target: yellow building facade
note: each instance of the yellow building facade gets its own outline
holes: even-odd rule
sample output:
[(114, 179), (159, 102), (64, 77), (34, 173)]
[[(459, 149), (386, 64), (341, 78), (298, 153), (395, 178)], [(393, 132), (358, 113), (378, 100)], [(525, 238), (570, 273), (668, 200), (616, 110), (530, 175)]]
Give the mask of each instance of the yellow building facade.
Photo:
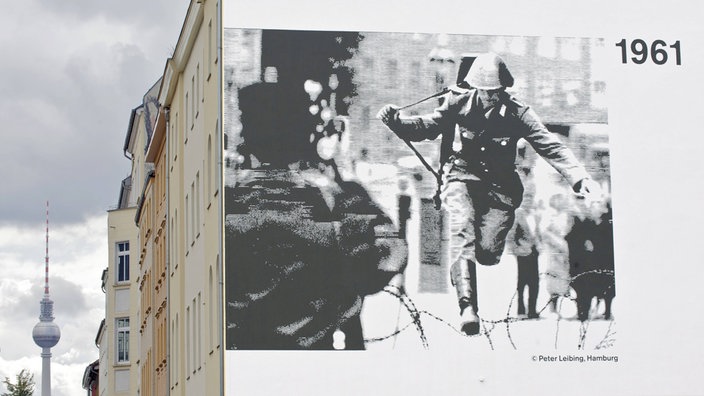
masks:
[(140, 363), (140, 395), (166, 395), (220, 394), (222, 388), (221, 309), (221, 221), (219, 154), (221, 137), (220, 30), (220, 2), (215, 0), (191, 1), (173, 55), (167, 61), (158, 91), (158, 114), (144, 160), (153, 165), (153, 177), (145, 186), (139, 221), (144, 258), (140, 273), (141, 299), (140, 324), (142, 332)]
[[(124, 149), (131, 162), (130, 176), (124, 180), (118, 208), (109, 212), (110, 262), (103, 278), (106, 295), (106, 319), (96, 339), (100, 346), (100, 379), (100, 395), (169, 395), (220, 394), (222, 387), (222, 341), (221, 246), (220, 159), (221, 141), (220, 0), (191, 1), (173, 55), (166, 62), (163, 77), (142, 97), (142, 104), (132, 111)], [(118, 278), (120, 254), (128, 245), (131, 253), (129, 279)], [(117, 337), (128, 338), (118, 346)], [(128, 346), (128, 352), (120, 352), (124, 345)]]
[(145, 260), (151, 258), (151, 250), (142, 242), (144, 238), (136, 224), (135, 218), (143, 204), (143, 191), (147, 187), (153, 174), (152, 165), (146, 159), (146, 148), (149, 141), (150, 116), (147, 93), (142, 103), (132, 111), (123, 150), (125, 154), (131, 161), (130, 175), (122, 181), (118, 203), (115, 209), (108, 211), (108, 266), (103, 275), (102, 286), (106, 294), (106, 315), (97, 338), (100, 348), (100, 375), (99, 386), (101, 395), (133, 395), (138, 393), (139, 383), (139, 366), (143, 361), (140, 335), (143, 331), (143, 326), (140, 320), (140, 308), (142, 300), (140, 292), (143, 277), (140, 270), (146, 265)]
[(139, 352), (137, 339), (138, 327), (135, 319), (138, 314), (138, 287), (132, 276), (137, 273), (136, 261), (130, 259), (132, 245), (137, 247), (137, 229), (134, 224), (135, 206), (130, 206), (109, 211), (108, 218), (109, 267), (103, 277), (103, 283), (106, 294), (106, 315), (101, 337), (100, 376), (99, 385), (101, 390), (99, 394), (114, 395), (133, 395), (137, 385), (133, 363), (138, 359)]

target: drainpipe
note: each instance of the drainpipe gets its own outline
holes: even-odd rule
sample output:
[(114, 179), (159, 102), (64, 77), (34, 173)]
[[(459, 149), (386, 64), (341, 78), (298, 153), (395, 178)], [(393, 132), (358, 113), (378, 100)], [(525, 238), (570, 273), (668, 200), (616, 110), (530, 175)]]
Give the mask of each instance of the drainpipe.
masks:
[(165, 281), (167, 298), (166, 311), (167, 327), (166, 332), (167, 347), (166, 345), (167, 357), (166, 372), (167, 378), (166, 395), (170, 395), (171, 381), (171, 372), (172, 368), (170, 363), (171, 351), (170, 345), (172, 336), (171, 332), (170, 315), (170, 267), (171, 237), (170, 220), (169, 222), (170, 212), (170, 164), (171, 158), (170, 151), (170, 107), (165, 107), (164, 112), (166, 123), (166, 134), (165, 138), (166, 152), (166, 161), (165, 165), (166, 177), (166, 197), (165, 208), (166, 218), (165, 231), (164, 235), (167, 235), (165, 261), (166, 271), (166, 279)]

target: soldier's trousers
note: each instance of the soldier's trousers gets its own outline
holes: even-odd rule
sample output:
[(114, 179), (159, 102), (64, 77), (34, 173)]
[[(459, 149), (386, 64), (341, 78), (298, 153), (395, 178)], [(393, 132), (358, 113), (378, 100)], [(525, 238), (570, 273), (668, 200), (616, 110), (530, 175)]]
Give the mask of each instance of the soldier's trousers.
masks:
[(445, 229), (449, 234), (447, 238), (449, 242), (449, 257), (451, 265), (451, 280), (456, 289), (459, 300), (470, 301), (476, 308), (476, 286), (475, 263), (483, 265), (494, 265), (498, 263), (503, 252), (507, 235), (511, 228), (515, 217), (515, 208), (495, 198), (497, 194), (489, 188), (485, 182), (474, 180), (454, 180), (446, 183), (445, 187), (442, 193), (443, 207), (448, 225)]

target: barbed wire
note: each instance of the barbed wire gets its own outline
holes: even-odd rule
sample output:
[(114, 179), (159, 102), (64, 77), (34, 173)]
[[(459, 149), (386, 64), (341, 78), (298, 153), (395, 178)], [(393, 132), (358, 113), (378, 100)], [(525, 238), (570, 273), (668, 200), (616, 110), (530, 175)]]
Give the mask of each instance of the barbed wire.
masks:
[[(386, 292), (398, 298), (401, 303), (408, 311), (412, 318), (412, 322), (416, 327), (419, 333), (422, 344), (425, 349), (428, 349), (428, 344), (420, 318), (420, 313), (413, 302), (403, 289), (399, 287), (390, 285), (382, 289)], [(398, 334), (397, 332), (394, 333)]]
[[(496, 320), (481, 319), (482, 331), (475, 335), (467, 335), (446, 320), (426, 310), (419, 310), (411, 298), (402, 287), (388, 285), (382, 291), (398, 299), (400, 303), (408, 312), (411, 318), (410, 322), (401, 327), (397, 325), (396, 331), (384, 336), (365, 339), (365, 343), (381, 342), (395, 337), (414, 326), (418, 332), (421, 343), (424, 349), (429, 349), (429, 343), (422, 320), (423, 315), (443, 324), (456, 333), (468, 338), (485, 337), (491, 349), (494, 350), (494, 343), (492, 335), (498, 325), (505, 324), (508, 339), (513, 349), (518, 349), (511, 332), (511, 324), (534, 319), (530, 318), (513, 316), (510, 314), (519, 292), (515, 290), (506, 312), (506, 317)], [(547, 273), (541, 273), (540, 275), (566, 281), (572, 282), (584, 276), (600, 274), (614, 277), (614, 270), (597, 269), (584, 272), (572, 277), (566, 278)], [(613, 328), (615, 320), (611, 319), (605, 334), (595, 347), (595, 349), (605, 349), (613, 346), (616, 340)], [(591, 309), (586, 319), (580, 323), (577, 347), (580, 351), (584, 349), (591, 319), (594, 313)], [(576, 302), (577, 297), (563, 296), (557, 302), (558, 306), (555, 311), (559, 315), (555, 326), (555, 339), (554, 348), (558, 349), (560, 329), (560, 323), (564, 320), (560, 314), (563, 300), (567, 299)], [(538, 315), (542, 314), (552, 303), (552, 298), (538, 311)], [(614, 286), (614, 282), (611, 282), (604, 292), (610, 291)]]
[(613, 346), (615, 342), (615, 338), (612, 338), (615, 336), (616, 332), (611, 330), (614, 323), (613, 319), (611, 322), (610, 320), (609, 326), (607, 330), (607, 332), (602, 340), (595, 347), (596, 350), (605, 349)]

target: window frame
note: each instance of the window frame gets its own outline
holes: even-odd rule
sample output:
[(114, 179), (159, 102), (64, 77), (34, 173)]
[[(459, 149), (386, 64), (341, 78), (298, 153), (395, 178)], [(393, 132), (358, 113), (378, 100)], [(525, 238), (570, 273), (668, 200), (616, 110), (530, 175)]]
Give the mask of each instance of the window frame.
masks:
[[(130, 282), (130, 241), (121, 241), (115, 243), (115, 249), (116, 275), (115, 273), (116, 284), (125, 284)], [(122, 246), (127, 247), (122, 251)]]
[(129, 364), (130, 362), (129, 358), (130, 330), (130, 317), (120, 317), (115, 319), (115, 341), (116, 345), (115, 352), (115, 360), (116, 364)]

